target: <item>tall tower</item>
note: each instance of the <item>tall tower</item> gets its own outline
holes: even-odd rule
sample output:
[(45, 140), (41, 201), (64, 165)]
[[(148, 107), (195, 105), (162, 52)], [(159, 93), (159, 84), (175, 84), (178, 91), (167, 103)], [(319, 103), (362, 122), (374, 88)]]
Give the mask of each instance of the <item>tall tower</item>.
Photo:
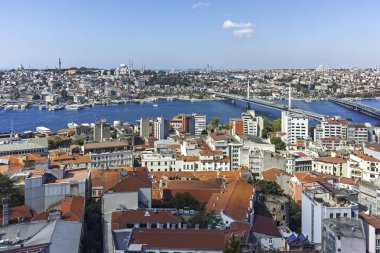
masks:
[(248, 78), (247, 92), (247, 99), (251, 98), (250, 97), (250, 83)]
[(59, 60), (58, 69), (61, 70), (61, 58), (59, 58)]
[(289, 91), (288, 106), (289, 111), (291, 108), (291, 83), (289, 83)]

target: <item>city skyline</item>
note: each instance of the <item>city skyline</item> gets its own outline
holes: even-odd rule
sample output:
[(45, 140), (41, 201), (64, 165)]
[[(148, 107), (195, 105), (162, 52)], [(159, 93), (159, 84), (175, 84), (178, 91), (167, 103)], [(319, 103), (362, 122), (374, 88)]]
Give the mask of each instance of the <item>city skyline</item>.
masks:
[(63, 3), (44, 1), (31, 2), (19, 1), (4, 1), (0, 10), (0, 20), (4, 24), (2, 28), (2, 37), (7, 39), (0, 41), (0, 69), (16, 68), (22, 63), (24, 67), (39, 68), (58, 68), (58, 58), (62, 57), (62, 68), (81, 67), (113, 68), (122, 63), (128, 64), (129, 59), (133, 59), (135, 68), (139, 70), (143, 64), (146, 69), (177, 69), (202, 68), (209, 64), (215, 69), (228, 69), (315, 68), (321, 64), (334, 68), (346, 67), (375, 68), (380, 64), (380, 43), (380, 18), (376, 12), (380, 6), (380, 1), (369, 1), (364, 3), (357, 1), (324, 1), (312, 2), (290, 1), (208, 1), (115, 1), (105, 4), (98, 1), (92, 2), (81, 2), (67, 1)]

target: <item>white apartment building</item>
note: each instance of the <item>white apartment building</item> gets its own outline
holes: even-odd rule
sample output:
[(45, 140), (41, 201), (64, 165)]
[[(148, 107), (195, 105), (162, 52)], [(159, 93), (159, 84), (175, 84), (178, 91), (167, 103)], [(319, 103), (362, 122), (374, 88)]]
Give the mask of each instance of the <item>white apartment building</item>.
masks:
[(380, 176), (380, 160), (379, 160), (375, 158), (364, 154), (359, 153), (357, 154), (352, 154), (350, 155), (350, 159), (348, 161), (348, 177), (349, 177), (366, 181), (374, 181), (374, 180), (379, 178)]
[(348, 169), (347, 162), (345, 159), (337, 157), (321, 157), (319, 158), (314, 158), (312, 162), (312, 170), (315, 171), (329, 175), (332, 175), (340, 177), (348, 177)]
[(106, 168), (110, 166), (133, 166), (133, 151), (131, 150), (119, 150), (121, 151), (111, 152), (102, 153), (96, 154), (98, 153), (92, 153), (90, 154), (91, 160), (91, 166), (94, 167), (101, 167)]
[(221, 151), (224, 153), (222, 154), (229, 156), (229, 151), (230, 153), (229, 147), (229, 143), (231, 138), (223, 133), (210, 133), (208, 136), (206, 141), (212, 150)]
[(349, 201), (347, 197), (353, 193), (348, 190), (342, 190), (334, 189), (330, 183), (314, 182), (312, 183), (304, 184), (302, 192), (302, 233), (307, 235), (311, 243), (315, 244), (317, 249), (321, 247), (322, 239), (322, 220), (328, 218), (337, 218), (341, 217), (352, 218), (358, 218), (359, 209), (359, 205), (353, 202)]
[(308, 118), (305, 117), (301, 115), (299, 115), (285, 111), (282, 111), (281, 123), (282, 123), (281, 131), (287, 134), (283, 137), (283, 141), (288, 144), (295, 144), (297, 139), (307, 139), (309, 135), (308, 126)]
[(165, 139), (168, 135), (168, 130), (169, 132), (168, 126), (168, 122), (162, 117), (157, 117), (153, 122), (153, 135), (156, 139), (160, 140)]
[(202, 114), (193, 114), (192, 116), (194, 117), (195, 123), (195, 135), (201, 135), (202, 133), (206, 128), (206, 115)]
[(255, 111), (253, 110), (249, 110), (246, 112), (241, 114), (242, 120), (243, 120), (243, 124), (244, 134), (245, 134), (256, 136), (260, 136), (261, 138), (263, 127), (263, 118), (261, 117), (256, 117), (255, 115)]

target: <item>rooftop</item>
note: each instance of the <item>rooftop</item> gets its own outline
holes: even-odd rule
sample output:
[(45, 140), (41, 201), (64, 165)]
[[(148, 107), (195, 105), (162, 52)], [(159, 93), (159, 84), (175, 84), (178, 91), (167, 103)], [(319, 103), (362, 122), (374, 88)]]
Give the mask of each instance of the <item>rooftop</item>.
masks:
[(348, 237), (365, 239), (365, 235), (363, 227), (362, 222), (360, 219), (352, 218), (348, 218), (340, 217), (342, 218), (323, 219), (321, 223), (325, 226), (327, 226), (334, 232), (336, 236), (341, 237)]

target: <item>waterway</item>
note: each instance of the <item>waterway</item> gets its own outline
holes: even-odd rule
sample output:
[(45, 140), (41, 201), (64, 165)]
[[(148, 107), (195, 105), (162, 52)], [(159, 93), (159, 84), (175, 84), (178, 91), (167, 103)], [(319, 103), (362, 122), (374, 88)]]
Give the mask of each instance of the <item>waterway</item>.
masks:
[[(201, 113), (206, 114), (208, 119), (216, 117), (219, 118), (222, 124), (228, 124), (229, 118), (239, 117), (246, 109), (244, 103), (239, 102), (233, 104), (223, 101), (214, 100), (194, 102), (182, 100), (169, 101), (162, 99), (157, 101), (158, 107), (153, 107), (153, 103), (141, 104), (130, 103), (115, 105), (88, 107), (79, 111), (65, 110), (53, 111), (43, 110), (33, 107), (27, 109), (23, 111), (8, 111), (0, 110), (0, 131), (9, 131), (13, 121), (13, 129), (17, 132), (21, 132), (30, 130), (34, 131), (37, 126), (44, 126), (54, 131), (67, 127), (67, 123), (74, 122), (78, 124), (95, 122), (100, 119), (105, 119), (111, 123), (116, 120), (121, 120), (124, 122), (136, 123), (136, 121), (142, 117), (153, 117), (162, 116), (168, 119), (179, 113)], [(378, 120), (363, 114), (350, 110), (327, 101), (315, 101), (307, 102), (299, 100), (294, 100), (292, 104), (300, 108), (327, 115), (338, 115), (356, 122), (364, 123), (367, 122), (375, 124)], [(251, 105), (251, 109), (255, 110), (257, 115), (261, 116), (265, 116), (272, 120), (281, 116), (280, 111), (256, 105)], [(380, 110), (380, 101), (375, 99), (357, 101)], [(287, 103), (286, 99), (281, 101), (281, 103)]]

